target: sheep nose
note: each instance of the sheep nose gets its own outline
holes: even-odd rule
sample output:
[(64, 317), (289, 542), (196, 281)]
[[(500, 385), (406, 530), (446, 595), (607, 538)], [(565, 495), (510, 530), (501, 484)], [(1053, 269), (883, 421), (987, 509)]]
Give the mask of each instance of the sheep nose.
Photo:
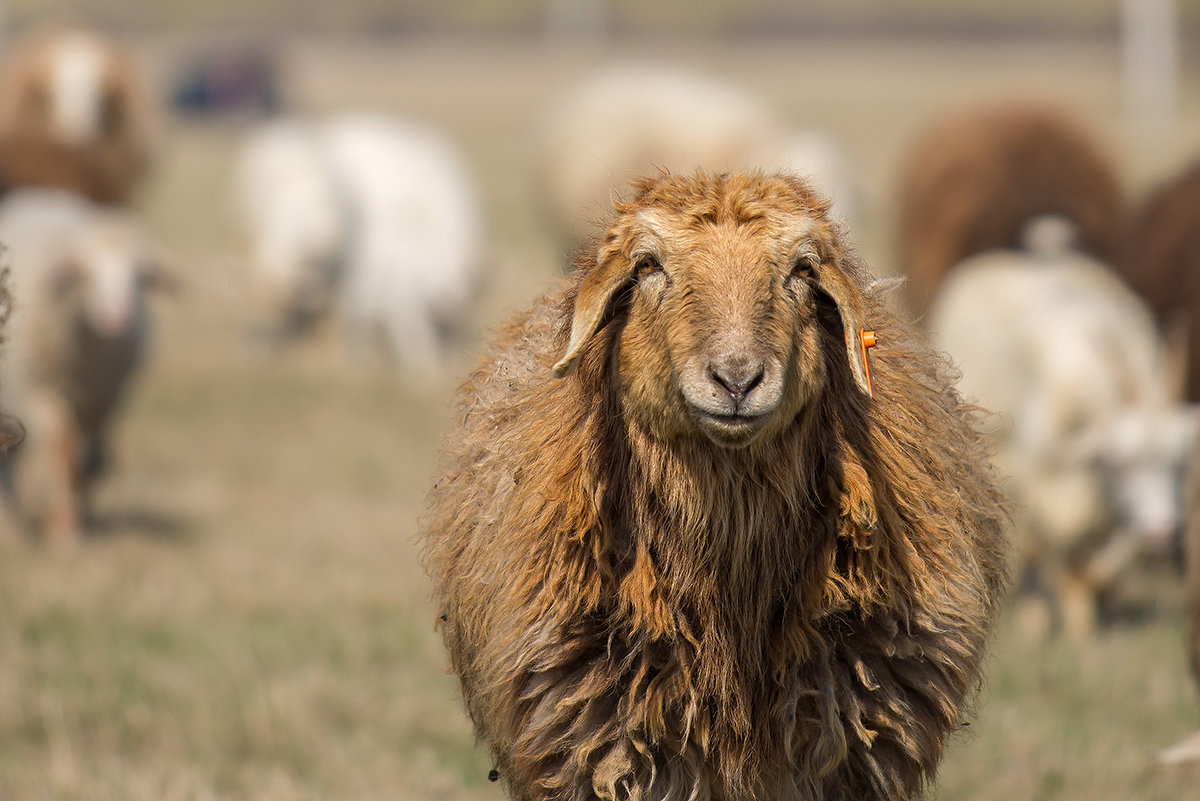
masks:
[(731, 360), (710, 367), (710, 375), (714, 382), (723, 388), (736, 403), (741, 401), (762, 382), (764, 375), (764, 367), (762, 363), (754, 364), (747, 360)]

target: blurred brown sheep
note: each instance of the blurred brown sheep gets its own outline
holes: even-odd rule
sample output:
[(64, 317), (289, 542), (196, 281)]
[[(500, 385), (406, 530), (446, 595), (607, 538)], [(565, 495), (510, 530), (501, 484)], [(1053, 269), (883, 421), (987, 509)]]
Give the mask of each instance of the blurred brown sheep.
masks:
[(1160, 187), (1146, 199), (1134, 216), (1119, 263), (1119, 270), (1127, 281), (1149, 304), (1169, 338), (1185, 346), (1187, 365), (1185, 369), (1184, 392), (1186, 400), (1200, 403), (1200, 161), (1174, 180)]
[(151, 144), (150, 97), (139, 70), (120, 46), (95, 33), (74, 27), (36, 34), (18, 45), (0, 67), (0, 192), (26, 186), (44, 186), (71, 190), (100, 203), (126, 203), (149, 166)]
[(990, 250), (1019, 248), (1027, 223), (1040, 216), (1060, 216), (1074, 225), (1077, 247), (1102, 261), (1112, 261), (1118, 242), (1122, 208), (1119, 185), (1113, 166), (1081, 125), (1059, 109), (1031, 103), (1011, 102), (959, 112), (936, 122), (919, 136), (906, 159), (897, 197), (899, 268), (908, 278), (908, 297), (914, 309), (924, 310), (948, 269), (965, 258)]

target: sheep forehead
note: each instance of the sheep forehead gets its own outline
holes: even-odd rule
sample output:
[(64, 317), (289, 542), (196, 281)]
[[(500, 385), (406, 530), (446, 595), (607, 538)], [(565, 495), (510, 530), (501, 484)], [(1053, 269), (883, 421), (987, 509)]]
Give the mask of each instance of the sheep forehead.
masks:
[(649, 208), (638, 213), (629, 255), (635, 259), (643, 253), (654, 255), (677, 280), (684, 280), (689, 288), (690, 304), (708, 313), (720, 310), (736, 314), (738, 309), (749, 310), (771, 293), (797, 252), (817, 248), (813, 241), (818, 232), (816, 223), (809, 217), (774, 214), (775, 219), (766, 222), (761, 218), (737, 221), (699, 222), (660, 208)]
[(106, 54), (101, 42), (86, 34), (73, 34), (58, 41), (51, 57), (50, 70), (51, 74), (52, 120), (59, 136), (66, 141), (76, 143), (96, 134), (99, 123), (99, 111)]
[(696, 219), (745, 221), (781, 213), (801, 214), (812, 213), (823, 215), (828, 205), (799, 178), (785, 174), (739, 173), (710, 175), (700, 171), (692, 175), (666, 174), (634, 182), (635, 199), (618, 207), (626, 211), (642, 206), (664, 208)]
[(79, 240), (75, 248), (78, 263), (93, 280), (109, 283), (119, 280), (121, 276), (132, 274), (140, 257), (141, 246), (131, 231), (107, 227), (94, 230)]
[(145, 244), (134, 239), (134, 232), (114, 226), (98, 226), (79, 239), (74, 248), (76, 262), (84, 279), (87, 314), (94, 320), (125, 319), (137, 302), (138, 278)]

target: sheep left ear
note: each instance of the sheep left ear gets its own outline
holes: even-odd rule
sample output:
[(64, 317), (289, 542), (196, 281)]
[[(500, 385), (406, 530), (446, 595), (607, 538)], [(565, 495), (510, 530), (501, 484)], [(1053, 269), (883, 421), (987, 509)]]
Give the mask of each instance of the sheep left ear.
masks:
[(846, 354), (851, 371), (861, 392), (870, 398), (873, 394), (865, 352), (865, 344), (862, 339), (865, 328), (865, 313), (862, 293), (844, 272), (834, 265), (822, 264), (816, 270), (816, 284), (837, 306), (842, 323)]
[(566, 352), (553, 368), (554, 377), (561, 378), (571, 373), (576, 366), (583, 347), (600, 328), (612, 298), (631, 278), (623, 258), (618, 254), (612, 253), (584, 278), (575, 299), (571, 332)]

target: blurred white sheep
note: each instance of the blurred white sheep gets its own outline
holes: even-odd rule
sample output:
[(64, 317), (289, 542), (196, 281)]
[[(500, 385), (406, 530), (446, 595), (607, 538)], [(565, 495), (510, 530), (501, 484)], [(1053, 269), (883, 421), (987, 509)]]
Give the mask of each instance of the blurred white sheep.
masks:
[(1094, 628), (1100, 599), (1141, 551), (1167, 549), (1180, 529), (1182, 473), (1197, 426), (1196, 412), (1180, 404), (1180, 364), (1172, 363), (1148, 311), (1111, 270), (1068, 247), (1046, 242), (1028, 252), (997, 251), (966, 259), (951, 272), (930, 310), (929, 328), (938, 346), (949, 353), (962, 372), (960, 389), (965, 397), (996, 413), (990, 420), (1000, 469), (1007, 475), (1021, 566), (1050, 605), (1052, 620), (1070, 636), (1083, 637)]
[(48, 542), (66, 546), (79, 539), (87, 522), (90, 489), (106, 464), (106, 437), (113, 415), (143, 361), (148, 341), (147, 291), (171, 284), (162, 252), (130, 212), (97, 205), (64, 190), (26, 189), (9, 194), (0, 204), (0, 238), (11, 273), (14, 305), (0, 362), (0, 407), (15, 413), (27, 427), (26, 439), (17, 449), (7, 475), (11, 514), (41, 527)]
[(39, 33), (19, 42), (0, 67), (0, 188), (5, 191), (24, 186), (47, 186), (72, 190), (101, 203), (126, 203), (151, 164), (154, 121), (149, 93), (141, 70), (116, 42), (86, 29), (70, 27)]
[(250, 278), (278, 336), (296, 333), (336, 308), (352, 344), (361, 345), (381, 337), (398, 366), (425, 371), (437, 370), (447, 339), (461, 328), (479, 281), (483, 226), (477, 194), (462, 159), (443, 135), (429, 129), (385, 116), (345, 115), (318, 122), (283, 120), (268, 123), (252, 134), (243, 147), (236, 168), (234, 191), (238, 217), (248, 239)]
[(824, 131), (793, 129), (780, 120), (764, 101), (738, 88), (670, 67), (626, 64), (609, 66), (570, 89), (548, 112), (543, 131), (544, 155), (541, 171), (549, 214), (572, 246), (599, 232), (596, 220), (609, 218), (613, 193), (632, 179), (661, 169), (687, 174), (700, 167), (710, 171), (761, 169), (768, 172), (785, 169), (807, 178), (820, 193), (834, 200), (833, 217), (854, 223), (858, 212), (858, 193), (850, 164), (835, 140)]

